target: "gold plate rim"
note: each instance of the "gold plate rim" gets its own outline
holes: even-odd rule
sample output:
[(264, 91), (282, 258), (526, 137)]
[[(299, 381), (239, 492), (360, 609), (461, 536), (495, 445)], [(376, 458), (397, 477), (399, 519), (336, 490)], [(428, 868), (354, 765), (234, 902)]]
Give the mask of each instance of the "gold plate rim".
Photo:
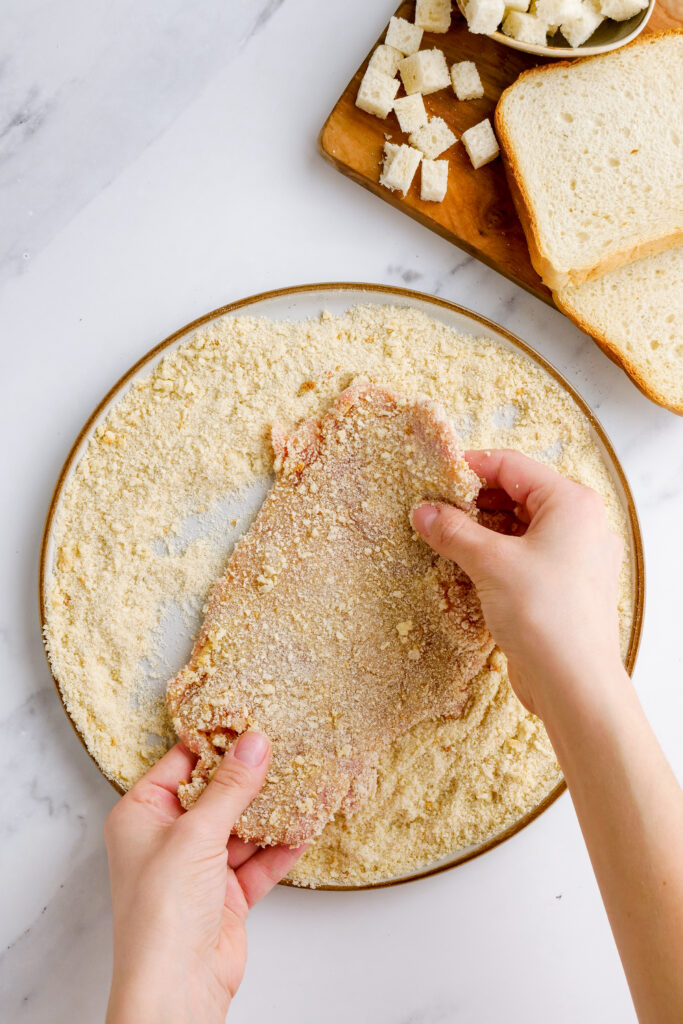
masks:
[[(458, 304), (424, 292), (382, 284), (358, 282), (324, 282), (292, 286), (261, 292), (226, 304), (197, 318), (177, 330), (153, 347), (130, 367), (107, 392), (87, 419), (70, 448), (53, 489), (42, 534), (38, 573), (38, 596), (41, 636), (46, 634), (46, 592), (45, 583), (48, 544), (63, 488), (82, 443), (103, 410), (140, 370), (183, 336), (220, 317), (262, 302), (308, 292), (335, 291), (361, 291), (416, 300), (446, 309), (501, 334), (514, 346), (553, 377), (573, 399), (587, 418), (605, 448), (623, 490), (632, 535), (635, 581), (634, 614), (625, 665), (630, 675), (635, 665), (642, 635), (645, 594), (645, 573), (642, 534), (633, 496), (626, 476), (607, 433), (591, 408), (568, 380), (550, 362), (527, 343), (494, 321)], [(299, 891), (356, 892), (381, 889), (405, 884), (441, 874), (479, 857), (511, 838), (534, 821), (557, 800), (567, 787), (563, 779), (530, 811), (503, 831), (454, 860), (432, 866), (406, 876), (360, 885), (322, 885), (311, 888), (283, 879), (280, 884)], [(49, 672), (63, 709), (82, 746), (104, 779), (121, 795), (126, 791), (103, 772), (71, 716), (43, 644)]]

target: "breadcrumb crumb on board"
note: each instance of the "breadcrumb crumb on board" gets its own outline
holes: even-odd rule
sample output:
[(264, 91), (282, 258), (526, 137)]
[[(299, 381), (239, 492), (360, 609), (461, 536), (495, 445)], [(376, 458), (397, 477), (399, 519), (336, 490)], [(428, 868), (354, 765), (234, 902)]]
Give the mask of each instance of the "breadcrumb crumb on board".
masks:
[[(290, 424), (326, 411), (339, 393), (357, 376), (442, 403), (467, 448), (515, 447), (554, 465), (559, 471), (596, 489), (604, 498), (611, 526), (628, 541), (627, 519), (583, 413), (558, 383), (533, 361), (490, 340), (462, 334), (412, 308), (369, 305), (296, 323), (229, 315), (196, 332), (123, 395), (98, 428), (65, 487), (54, 524), (55, 560), (46, 590), (46, 647), (69, 713), (105, 775), (128, 789), (174, 740), (161, 683), (186, 662), (210, 588), (265, 494), (272, 469), (271, 424)], [(496, 650), (472, 685), (473, 695), (461, 719), (422, 723), (395, 742), (380, 760), (377, 794), (352, 817), (339, 813), (291, 873), (299, 885), (366, 884), (399, 875), (491, 837), (532, 809), (561, 777), (542, 725), (521, 707), (510, 688), (503, 656)], [(620, 581), (620, 621), (623, 649), (627, 645), (633, 609), (633, 558), (627, 551)]]

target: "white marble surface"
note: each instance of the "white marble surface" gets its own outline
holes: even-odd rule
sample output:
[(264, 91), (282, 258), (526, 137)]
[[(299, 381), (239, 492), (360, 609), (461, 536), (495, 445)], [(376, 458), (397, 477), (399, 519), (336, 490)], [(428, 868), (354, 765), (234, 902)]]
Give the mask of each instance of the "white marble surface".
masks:
[[(0, 594), (2, 813), (0, 820), (0, 1018), (19, 1024), (78, 1024), (102, 1020), (110, 967), (110, 916), (101, 823), (116, 798), (80, 747), (57, 701), (41, 648), (36, 599), (37, 560), (42, 525), (52, 487), (72, 439), (104, 391), (141, 353), (186, 321), (231, 299), (290, 283), (348, 279), (404, 284), (460, 302), (505, 324), (554, 362), (595, 408), (610, 434), (633, 486), (645, 536), (648, 591), (646, 622), (635, 680), (661, 743), (681, 771), (681, 520), (683, 516), (683, 421), (649, 403), (579, 330), (549, 308), (335, 173), (316, 153), (316, 134), (350, 74), (393, 8), (387, 1), (320, 4), (319, 0), (117, 0), (3, 0), (0, 39), (0, 331), (2, 359), (2, 590)], [(447, 875), (393, 890), (347, 895), (279, 890), (252, 915), (248, 973), (230, 1019), (239, 1024), (265, 1021), (395, 1024), (595, 1021), (618, 1024), (635, 1019), (570, 801), (566, 795), (535, 824), (498, 850)]]

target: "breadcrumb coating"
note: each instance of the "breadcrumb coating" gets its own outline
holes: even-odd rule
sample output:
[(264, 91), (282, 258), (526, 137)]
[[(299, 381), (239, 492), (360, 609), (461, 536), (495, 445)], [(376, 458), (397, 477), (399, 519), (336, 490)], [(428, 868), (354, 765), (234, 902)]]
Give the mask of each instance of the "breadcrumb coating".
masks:
[(480, 482), (467, 463), (444, 413), (432, 400), (408, 399), (386, 388), (360, 382), (346, 390), (323, 417), (305, 421), (293, 434), (275, 434), (277, 479), (252, 526), (236, 546), (226, 572), (212, 592), (204, 624), (188, 664), (169, 685), (168, 698), (178, 736), (200, 757), (189, 782), (180, 784), (178, 796), (186, 808), (198, 797), (236, 735), (253, 728), (272, 739), (272, 760), (264, 787), (238, 821), (234, 830), (241, 838), (265, 845), (299, 845), (317, 836), (342, 805), (360, 806), (359, 785), (366, 800), (374, 790), (378, 757), (391, 742), (422, 720), (459, 716), (467, 700), (467, 684), (482, 668), (493, 646), (473, 584), (456, 565), (436, 555), (415, 534), (408, 519), (411, 508), (425, 498), (445, 500), (472, 514)]

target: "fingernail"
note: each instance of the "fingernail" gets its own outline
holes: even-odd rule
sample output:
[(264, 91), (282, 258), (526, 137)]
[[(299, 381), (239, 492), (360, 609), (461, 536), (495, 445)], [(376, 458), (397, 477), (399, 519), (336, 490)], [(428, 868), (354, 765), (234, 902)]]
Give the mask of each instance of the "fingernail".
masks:
[(269, 742), (265, 736), (256, 732), (246, 732), (238, 741), (235, 747), (234, 754), (235, 758), (251, 766), (255, 767), (261, 764), (266, 756), (269, 748)]
[(410, 516), (410, 520), (413, 527), (420, 533), (424, 535), (428, 535), (438, 514), (438, 509), (431, 505), (426, 504), (418, 507), (412, 510)]

